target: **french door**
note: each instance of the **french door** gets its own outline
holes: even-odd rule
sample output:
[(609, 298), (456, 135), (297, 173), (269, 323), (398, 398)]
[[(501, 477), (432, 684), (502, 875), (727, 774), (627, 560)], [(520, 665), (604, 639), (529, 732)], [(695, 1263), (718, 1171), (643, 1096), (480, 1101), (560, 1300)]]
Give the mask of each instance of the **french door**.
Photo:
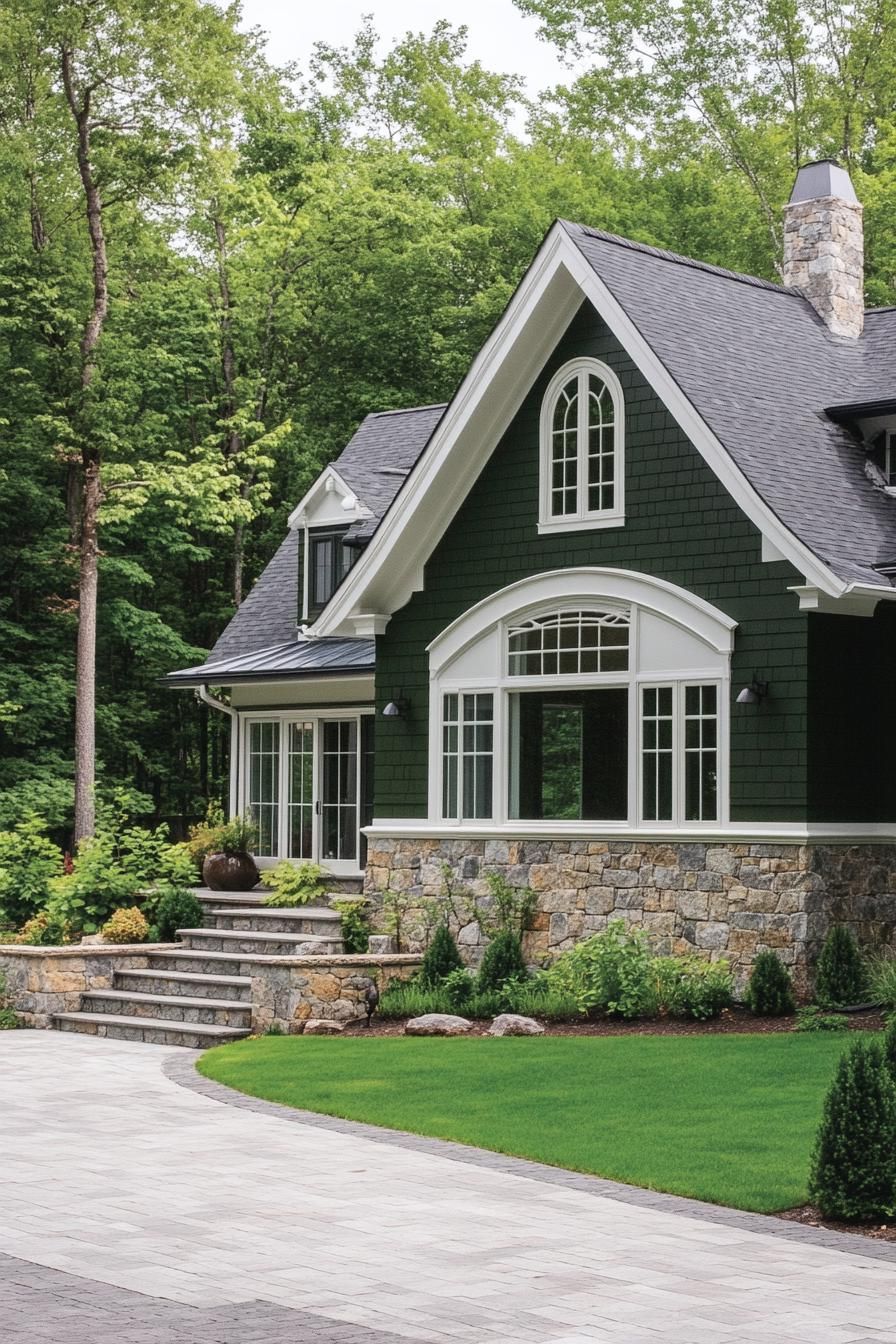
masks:
[(264, 860), (294, 859), (318, 862), (334, 873), (355, 873), (360, 866), (362, 775), (367, 757), (362, 755), (361, 714), (327, 716), (308, 714), (303, 716), (248, 718), (244, 727), (242, 807), (253, 815), (258, 829), (258, 857)]

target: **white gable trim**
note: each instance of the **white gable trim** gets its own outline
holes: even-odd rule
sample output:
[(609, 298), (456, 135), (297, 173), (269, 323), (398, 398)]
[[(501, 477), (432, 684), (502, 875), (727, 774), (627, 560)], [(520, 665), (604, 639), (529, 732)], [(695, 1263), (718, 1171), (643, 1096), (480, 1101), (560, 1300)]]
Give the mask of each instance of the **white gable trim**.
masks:
[(372, 513), (362, 502), (333, 465), (329, 465), (314, 482), (289, 517), (288, 525), (292, 530), (302, 526), (314, 526), (316, 509), (327, 496), (335, 493), (339, 498), (346, 523), (372, 518)]
[(436, 546), (583, 298), (587, 297), (726, 490), (775, 551), (792, 564), (812, 586), (831, 597), (839, 597), (848, 588), (775, 514), (746, 478), (603, 281), (593, 270), (560, 223), (553, 226), (492, 334), (481, 349), (423, 454), (365, 553), (318, 621), (315, 631), (322, 634), (352, 633), (352, 618), (363, 611), (389, 615), (423, 585), (423, 565)]

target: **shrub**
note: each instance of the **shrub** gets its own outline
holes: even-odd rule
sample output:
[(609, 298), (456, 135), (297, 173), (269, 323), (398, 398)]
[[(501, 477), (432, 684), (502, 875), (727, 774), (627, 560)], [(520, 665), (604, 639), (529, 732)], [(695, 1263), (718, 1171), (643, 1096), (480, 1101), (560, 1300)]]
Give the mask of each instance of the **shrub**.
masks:
[(429, 987), (436, 985), (452, 973), (463, 969), (463, 963), (455, 939), (447, 925), (443, 923), (437, 929), (425, 953), (420, 972), (420, 983)]
[(487, 946), (482, 960), (477, 981), (477, 989), (479, 993), (497, 990), (508, 980), (525, 980), (529, 975), (523, 956), (520, 935), (507, 927), (496, 933)]
[(896, 1091), (879, 1044), (856, 1039), (842, 1057), (826, 1100), (813, 1156), (809, 1189), (810, 1197), (825, 1217), (854, 1221), (890, 1218), (896, 1211)]
[(101, 933), (104, 941), (115, 944), (131, 944), (146, 941), (149, 929), (148, 923), (143, 913), (136, 907), (117, 909), (101, 928)]
[(26, 922), (18, 934), (13, 940), (16, 944), (36, 946), (60, 946), (72, 941), (71, 929), (63, 919), (49, 911), (42, 911)]
[(5, 975), (0, 971), (0, 1030), (16, 1029), (20, 1024), (18, 1016), (11, 1004), (7, 991), (7, 984)]
[(172, 887), (157, 888), (146, 902), (145, 911), (153, 926), (152, 941), (167, 942), (174, 941), (178, 929), (202, 927), (204, 916), (203, 906), (192, 891), (184, 888)]
[[(459, 967), (447, 973), (441, 981), (440, 987), (444, 993), (447, 1002), (450, 1006), (450, 1010), (455, 1012), (464, 1010), (472, 1000), (476, 987), (475, 979), (466, 969)], [(421, 973), (420, 984), (425, 983)]]
[(252, 853), (257, 842), (257, 828), (250, 814), (233, 817), (214, 828), (210, 837), (213, 843), (212, 848), (207, 852), (238, 853)]
[(400, 953), (403, 949), (404, 932), (407, 919), (414, 907), (414, 898), (409, 891), (395, 891), (388, 889), (383, 894), (382, 911), (385, 931), (396, 939), (396, 950)]
[(792, 982), (789, 973), (777, 954), (769, 950), (760, 952), (754, 960), (745, 997), (748, 1006), (753, 1014), (759, 1016), (781, 1016), (792, 1013), (796, 1008)]
[(869, 996), (875, 1004), (879, 1004), (887, 1008), (896, 1008), (896, 959), (892, 956), (880, 955), (872, 959), (868, 966), (868, 988)]
[(346, 899), (333, 900), (332, 907), (340, 914), (341, 932), (344, 950), (347, 954), (362, 954), (367, 952), (370, 929), (365, 900), (359, 899)]
[(536, 907), (536, 896), (532, 889), (512, 886), (501, 872), (491, 871), (483, 874), (489, 893), (486, 904), (481, 904), (479, 898), (473, 897), (469, 904), (469, 912), (487, 935), (492, 938), (503, 932), (515, 933), (519, 938), (528, 927)]
[(651, 968), (654, 979), (654, 993), (657, 1007), (674, 1017), (693, 1018), (697, 1020), (706, 1020), (717, 1016), (721, 1010), (731, 1004), (734, 984), (729, 964), (725, 961), (710, 962), (696, 954), (686, 956), (653, 958)]
[(815, 1005), (807, 1005), (797, 1010), (797, 1020), (793, 1029), (798, 1032), (814, 1032), (843, 1030), (848, 1028), (848, 1020), (844, 1014), (825, 1013)]
[(843, 926), (834, 926), (828, 933), (816, 970), (815, 999), (821, 1006), (834, 1008), (858, 1004), (867, 990), (867, 974), (864, 962), (852, 933)]
[(208, 803), (204, 820), (190, 828), (185, 846), (191, 860), (200, 872), (205, 858), (209, 853), (218, 852), (218, 832), (224, 824), (224, 812), (219, 802), (213, 800)]
[(44, 823), (33, 814), (18, 822), (13, 829), (0, 832), (0, 925), (17, 928), (46, 905), (50, 895), (50, 881), (63, 872), (62, 856), (57, 846), (46, 837)]
[(623, 920), (612, 920), (605, 931), (581, 942), (559, 957), (547, 973), (553, 990), (574, 999), (582, 1013), (600, 1010), (626, 1018), (648, 1016), (656, 1011), (655, 988), (645, 934), (639, 930), (630, 930)]
[(509, 981), (500, 990), (480, 993), (472, 976), (467, 971), (454, 971), (438, 987), (426, 988), (417, 981), (409, 982), (393, 981), (382, 995), (377, 1011), (383, 1018), (392, 1020), (432, 1013), (458, 1013), (475, 1020), (486, 1020), (504, 1012), (515, 1012), (551, 1021), (572, 1021), (581, 1017), (574, 999), (553, 989), (543, 975), (532, 977), (525, 982)]
[(318, 899), (326, 892), (329, 878), (329, 874), (317, 864), (306, 862), (295, 864), (284, 860), (271, 871), (265, 874), (265, 881), (272, 889), (271, 893), (264, 898), (264, 906), (289, 907), (306, 905)]
[(884, 1058), (892, 1078), (896, 1084), (896, 1016), (889, 1018), (884, 1036), (883, 1045)]

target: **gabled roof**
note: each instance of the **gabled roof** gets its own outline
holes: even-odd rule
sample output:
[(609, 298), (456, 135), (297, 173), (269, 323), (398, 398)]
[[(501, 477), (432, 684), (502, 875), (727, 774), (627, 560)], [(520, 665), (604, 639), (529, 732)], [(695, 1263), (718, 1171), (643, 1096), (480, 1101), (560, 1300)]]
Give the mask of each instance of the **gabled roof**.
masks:
[[(347, 537), (362, 543), (372, 536), (406, 479), (444, 411), (444, 405), (431, 405), (368, 415), (334, 464), (342, 480), (353, 490), (372, 516), (352, 524)], [(300, 608), (298, 588), (299, 549), (302, 533), (291, 529), (215, 644), (208, 659), (210, 665), (296, 640)], [(173, 684), (181, 674), (175, 672), (169, 680)]]
[(896, 392), (896, 309), (871, 311), (862, 338), (850, 343), (833, 336), (800, 292), (581, 226), (560, 221), (552, 227), (511, 301), (444, 414), (384, 525), (378, 530), (362, 563), (349, 575), (315, 625), (320, 634), (347, 633), (373, 613), (386, 617), (422, 585), (423, 567), (561, 334), (584, 299), (590, 301), (736, 502), (769, 542), (769, 552), (789, 560), (813, 590), (828, 600), (867, 592), (896, 597), (896, 590), (874, 565), (896, 553), (896, 505), (865, 476), (863, 452), (846, 428), (827, 419), (823, 409), (837, 401), (882, 399)]
[(230, 685), (256, 681), (272, 681), (305, 677), (316, 679), (325, 676), (368, 674), (373, 671), (375, 659), (375, 641), (360, 639), (298, 639), (294, 636), (287, 642), (238, 656), (218, 660), (211, 658), (204, 664), (170, 674), (165, 681), (171, 686)]

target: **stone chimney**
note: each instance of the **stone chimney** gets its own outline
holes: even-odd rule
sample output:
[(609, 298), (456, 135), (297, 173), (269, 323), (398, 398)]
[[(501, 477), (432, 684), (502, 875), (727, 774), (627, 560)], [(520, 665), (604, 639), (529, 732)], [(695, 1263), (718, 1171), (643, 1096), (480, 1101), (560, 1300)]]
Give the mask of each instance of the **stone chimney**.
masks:
[(812, 304), (833, 334), (854, 340), (862, 334), (864, 315), (863, 279), (864, 269), (862, 207), (857, 198), (848, 173), (833, 160), (823, 160), (806, 164), (799, 169), (789, 203), (785, 209), (783, 282), (787, 285), (798, 288)]

